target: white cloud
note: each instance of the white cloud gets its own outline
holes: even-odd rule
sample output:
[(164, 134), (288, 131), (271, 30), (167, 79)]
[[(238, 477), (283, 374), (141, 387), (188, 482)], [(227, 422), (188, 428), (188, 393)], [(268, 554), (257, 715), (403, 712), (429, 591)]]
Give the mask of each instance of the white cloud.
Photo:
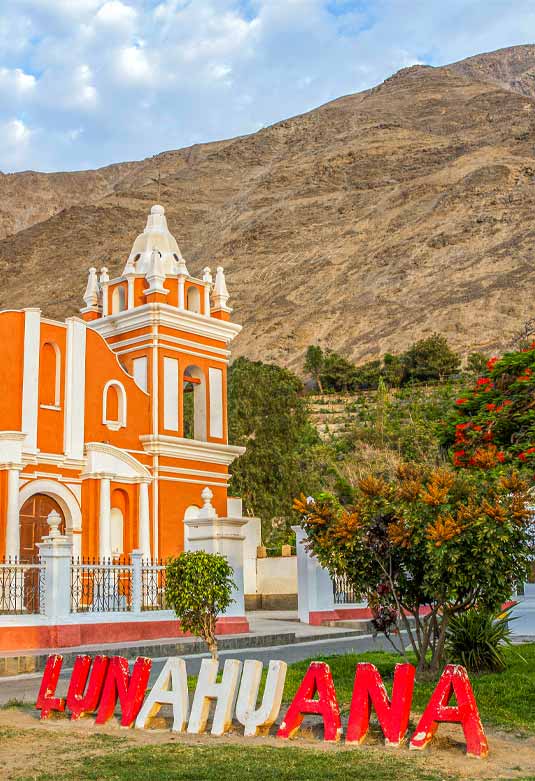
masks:
[(441, 64), (484, 51), (535, 39), (535, 9), (532, 0), (517, 0), (513, 3), (483, 0), (413, 0), (230, 0), (76, 0), (18, 0), (6, 3), (0, 18), (0, 127), (4, 144), (0, 146), (0, 165), (10, 170), (29, 165), (49, 169), (74, 168), (142, 157), (197, 142), (238, 135), (307, 110), (333, 98), (374, 85), (401, 67), (419, 62)]

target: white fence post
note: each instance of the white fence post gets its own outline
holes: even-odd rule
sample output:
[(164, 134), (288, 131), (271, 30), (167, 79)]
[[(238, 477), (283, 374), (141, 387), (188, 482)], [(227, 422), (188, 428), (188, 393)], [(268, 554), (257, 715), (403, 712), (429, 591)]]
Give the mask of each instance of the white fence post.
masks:
[(134, 550), (130, 553), (132, 565), (131, 600), (131, 611), (135, 613), (141, 613), (142, 611), (143, 588), (142, 579), (142, 562), (144, 555), (143, 550)]
[(299, 526), (292, 526), (296, 536), (298, 597), (298, 619), (304, 623), (318, 625), (325, 621), (336, 619), (333, 588), (332, 580), (327, 570), (322, 567), (315, 556), (308, 551), (305, 546), (308, 538), (305, 530)]
[(48, 519), (50, 530), (49, 536), (44, 538), (42, 542), (37, 544), (39, 551), (41, 563), (44, 567), (44, 612), (47, 617), (60, 624), (63, 619), (70, 617), (71, 610), (71, 573), (72, 543), (69, 537), (59, 534), (59, 515), (52, 510)]

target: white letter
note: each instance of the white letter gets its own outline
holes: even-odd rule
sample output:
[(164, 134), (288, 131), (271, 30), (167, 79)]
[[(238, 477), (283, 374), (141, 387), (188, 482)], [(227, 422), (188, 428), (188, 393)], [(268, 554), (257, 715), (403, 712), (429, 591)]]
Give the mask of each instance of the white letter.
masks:
[(189, 706), (186, 668), (185, 661), (179, 658), (169, 658), (166, 662), (142, 707), (136, 719), (135, 728), (144, 729), (147, 722), (157, 714), (163, 704), (171, 704), (173, 708), (173, 722), (172, 731), (181, 732), (185, 730)]
[(244, 725), (244, 736), (257, 736), (260, 727), (270, 727), (275, 721), (279, 713), (283, 694), (287, 667), (285, 662), (277, 660), (270, 660), (261, 707), (255, 710), (263, 667), (261, 661), (246, 660), (244, 666), (236, 708), (236, 717), (239, 722)]
[(210, 659), (203, 659), (196, 687), (187, 732), (193, 734), (205, 732), (210, 706), (210, 701), (214, 698), (217, 702), (213, 718), (211, 735), (221, 735), (228, 731), (232, 722), (232, 714), (236, 698), (238, 681), (242, 664), (237, 660), (226, 660), (223, 669), (222, 679), (220, 683), (216, 683), (218, 671), (218, 662)]

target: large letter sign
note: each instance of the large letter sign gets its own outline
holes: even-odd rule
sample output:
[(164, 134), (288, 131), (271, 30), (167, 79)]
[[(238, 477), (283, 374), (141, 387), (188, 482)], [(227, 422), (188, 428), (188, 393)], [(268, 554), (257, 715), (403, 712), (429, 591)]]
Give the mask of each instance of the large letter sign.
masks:
[(94, 659), (91, 674), (87, 683), (92, 661), (90, 656), (84, 655), (76, 658), (72, 673), (66, 701), (71, 720), (79, 719), (82, 715), (92, 712), (97, 709), (100, 699), (105, 676), (108, 668), (109, 658), (97, 655)]
[[(471, 685), (465, 668), (457, 665), (447, 665), (419, 722), (410, 744), (411, 749), (423, 749), (434, 735), (440, 722), (461, 723), (466, 741), (468, 754), (483, 757), (488, 755), (488, 746), (481, 722)], [(453, 693), (456, 697), (458, 705), (454, 707), (447, 705)]]
[[(342, 731), (339, 708), (331, 672), (328, 664), (312, 661), (277, 733), (278, 738), (288, 738), (297, 732), (303, 720), (305, 714), (318, 714), (322, 716), (324, 724), (324, 741), (338, 741)], [(317, 691), (319, 699), (312, 699)]]
[(361, 743), (365, 738), (369, 728), (371, 707), (373, 703), (387, 745), (398, 746), (403, 742), (408, 726), (414, 685), (415, 669), (411, 664), (398, 664), (395, 668), (391, 704), (389, 701), (387, 693), (378, 670), (373, 664), (361, 663), (357, 665), (346, 737), (346, 742), (354, 742)]
[[(76, 658), (66, 699), (56, 695), (63, 659), (61, 655), (51, 655), (47, 661), (36, 705), (45, 720), (54, 711), (62, 713), (67, 707), (71, 720), (95, 712), (97, 725), (106, 723), (114, 714), (118, 699), (121, 707), (120, 725), (145, 730), (163, 705), (172, 705), (172, 731), (193, 734), (205, 733), (214, 701), (211, 735), (222, 735), (231, 729), (233, 718), (243, 725), (245, 738), (267, 733), (279, 716), (288, 666), (282, 660), (269, 661), (263, 696), (258, 704), (263, 668), (262, 661), (226, 659), (220, 681), (218, 681), (219, 662), (203, 658), (190, 710), (185, 659), (174, 657), (166, 661), (152, 689), (145, 699), (152, 661), (141, 656), (135, 661), (131, 676), (126, 658), (82, 655)], [(376, 712), (387, 745), (399, 746), (404, 742), (408, 727), (416, 669), (410, 664), (396, 664), (390, 700), (378, 669), (370, 663), (358, 663), (356, 669), (346, 735), (346, 743), (361, 743), (367, 735), (372, 706)], [(469, 678), (463, 666), (447, 665), (410, 740), (410, 749), (423, 749), (432, 738), (441, 722), (460, 723), (463, 729), (469, 755), (487, 757), (488, 747)], [(306, 714), (322, 716), (325, 741), (339, 741), (343, 730), (335, 688), (329, 664), (312, 661), (276, 733), (276, 738), (289, 739), (299, 730)], [(448, 705), (453, 694), (457, 699), (457, 706)]]

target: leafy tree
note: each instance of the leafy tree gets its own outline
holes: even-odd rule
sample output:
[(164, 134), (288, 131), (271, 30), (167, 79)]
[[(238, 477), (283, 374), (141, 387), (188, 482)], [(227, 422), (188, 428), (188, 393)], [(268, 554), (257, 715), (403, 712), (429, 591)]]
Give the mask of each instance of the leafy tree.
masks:
[(354, 373), (352, 381), (352, 389), (369, 390), (377, 389), (382, 376), (382, 366), (380, 360), (373, 360), (354, 367)]
[(355, 380), (355, 366), (349, 361), (338, 353), (329, 350), (324, 355), (323, 369), (321, 377), (325, 390), (329, 390), (339, 392), (346, 392), (354, 388)]
[(403, 362), (405, 369), (404, 382), (415, 380), (420, 381), (443, 381), (447, 376), (456, 372), (459, 368), (461, 361), (459, 354), (451, 350), (445, 337), (436, 333), (415, 343), (403, 354)]
[(401, 465), (395, 478), (390, 481), (372, 474), (362, 479), (356, 485), (353, 505), (344, 509), (332, 495), (324, 494), (295, 500), (294, 507), (309, 537), (311, 550), (332, 574), (345, 575), (358, 593), (366, 596), (373, 611), (375, 628), (386, 636), (401, 654), (406, 655), (405, 644), (400, 633), (406, 632), (410, 646), (416, 657), (418, 674), (422, 677), (436, 677), (444, 660), (446, 633), (452, 618), (475, 606), (490, 610), (497, 609), (513, 592), (515, 585), (526, 577), (531, 549), (532, 520), (527, 505), (527, 484), (514, 473), (496, 478), (486, 471), (478, 475), (457, 473), (442, 468), (428, 469), (411, 465)]
[(218, 659), (218, 649), (215, 631), (218, 616), (226, 611), (232, 602), (232, 591), (235, 586), (232, 579), (233, 571), (226, 558), (218, 554), (212, 554), (202, 551), (189, 551), (169, 560), (166, 567), (166, 602), (175, 612), (183, 630), (201, 637), (206, 643), (213, 659)]
[(535, 408), (533, 400), (535, 395), (535, 344), (529, 348), (505, 354), (501, 359), (493, 358), (487, 362), (486, 372), (471, 385), (462, 390), (456, 401), (443, 436), (445, 444), (451, 448), (454, 465), (460, 468), (476, 468), (499, 469), (502, 464), (511, 464), (525, 472), (533, 481), (533, 468), (535, 464)]
[(488, 360), (488, 356), (480, 352), (472, 352), (468, 357), (466, 363), (466, 371), (471, 374), (477, 376), (484, 373), (486, 370)]
[(324, 366), (324, 355), (321, 347), (314, 345), (310, 345), (306, 351), (304, 368), (305, 372), (311, 376), (317, 384), (319, 390), (323, 395), (323, 389), (321, 377)]
[(260, 516), (263, 522), (264, 539), (268, 542), (272, 531), (271, 519), (286, 518), (287, 537), (290, 533), (292, 498), (308, 485), (320, 487), (320, 474), (329, 472), (331, 468), (331, 453), (322, 444), (317, 432), (310, 422), (306, 400), (302, 394), (303, 388), (301, 381), (292, 372), (277, 366), (240, 358), (232, 364), (228, 387), (229, 429), (230, 442), (246, 446), (247, 452), (234, 462), (231, 468), (231, 491), (243, 498), (246, 513)]

